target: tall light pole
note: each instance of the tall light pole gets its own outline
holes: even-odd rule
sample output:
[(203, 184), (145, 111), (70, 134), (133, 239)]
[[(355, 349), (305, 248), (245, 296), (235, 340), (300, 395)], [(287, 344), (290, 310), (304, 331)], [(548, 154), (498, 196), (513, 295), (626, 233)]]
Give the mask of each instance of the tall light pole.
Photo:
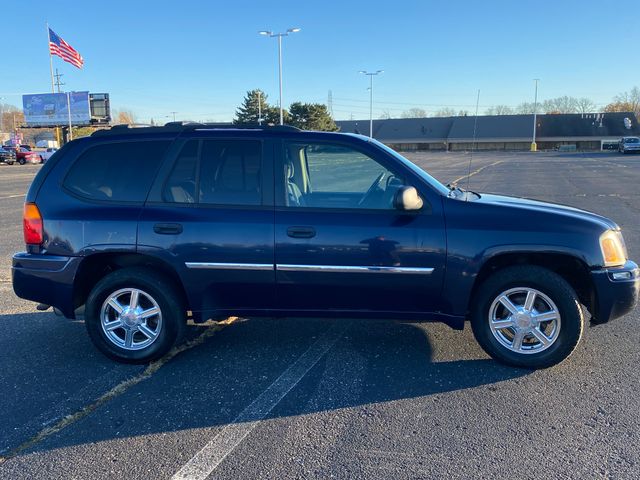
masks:
[(263, 117), (262, 119), (261, 100), (261, 91), (259, 90), (257, 91), (258, 101), (258, 117), (257, 121), (260, 126), (262, 125)]
[(369, 72), (362, 70), (358, 72), (360, 73), (369, 76), (370, 80), (370, 88), (369, 86), (370, 98), (370, 138), (373, 138), (373, 77), (378, 75), (384, 72), (383, 70), (378, 70), (374, 72)]
[(537, 116), (537, 101), (538, 83), (540, 79), (534, 79), (535, 85), (534, 103), (533, 122), (533, 133), (531, 147), (531, 152), (536, 152), (537, 150), (536, 138)]
[(282, 76), (282, 38), (289, 35), (289, 34), (299, 32), (301, 29), (297, 27), (287, 29), (286, 32), (280, 33), (275, 33), (271, 31), (260, 31), (259, 34), (270, 37), (277, 37), (278, 41), (278, 51), (279, 73), (279, 98), (280, 120), (280, 125), (283, 125), (283, 108), (282, 93), (283, 89)]

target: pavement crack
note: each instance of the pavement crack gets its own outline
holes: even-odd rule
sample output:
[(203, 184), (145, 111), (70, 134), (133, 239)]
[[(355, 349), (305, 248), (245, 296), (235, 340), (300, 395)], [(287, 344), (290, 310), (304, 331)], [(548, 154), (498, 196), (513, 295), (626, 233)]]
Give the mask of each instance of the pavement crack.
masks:
[(238, 320), (238, 317), (231, 317), (219, 322), (215, 322), (202, 333), (196, 337), (175, 347), (163, 357), (150, 363), (143, 371), (115, 386), (95, 400), (77, 411), (62, 418), (54, 424), (43, 429), (21, 444), (0, 456), (0, 465), (60, 431), (84, 418), (109, 401), (121, 395), (134, 386), (149, 378), (172, 359), (181, 353), (202, 344), (206, 340), (222, 329)]
[(489, 164), (481, 167), (471, 172), (470, 174), (461, 176), (451, 182), (451, 184), (456, 184), (460, 181), (464, 179), (469, 178), (481, 172), (485, 169), (505, 162), (505, 160), (499, 160)]

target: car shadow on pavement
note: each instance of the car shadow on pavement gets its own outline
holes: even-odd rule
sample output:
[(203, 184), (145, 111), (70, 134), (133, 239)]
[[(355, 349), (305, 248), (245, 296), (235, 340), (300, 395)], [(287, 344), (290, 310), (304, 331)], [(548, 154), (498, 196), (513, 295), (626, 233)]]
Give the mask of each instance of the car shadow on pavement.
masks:
[[(191, 432), (195, 429), (221, 428), (231, 423), (321, 337), (340, 322), (350, 323), (335, 343), (265, 417), (273, 418), (294, 416), (345, 409), (368, 409), (372, 404), (416, 399), (441, 393), (489, 385), (527, 375), (531, 371), (506, 367), (485, 358), (477, 359), (477, 346), (472, 348), (472, 358), (434, 362), (432, 349), (426, 327), (420, 325), (377, 320), (254, 319), (235, 323), (218, 332), (203, 343), (178, 355), (148, 378), (125, 391), (91, 413), (34, 446), (35, 450), (49, 450), (73, 445), (124, 440), (128, 438), (159, 434)], [(65, 361), (64, 354), (68, 346), (59, 345), (61, 356), (54, 356), (58, 365), (72, 362), (74, 371), (86, 371), (86, 382), (91, 381), (98, 364), (110, 363), (95, 353), (87, 352), (85, 359), (75, 353)], [(460, 342), (446, 347), (449, 355), (457, 350), (469, 357), (467, 337), (463, 333), (438, 328), (438, 342)], [(109, 364), (122, 377), (136, 373), (135, 367)], [(24, 381), (33, 382), (34, 392), (38, 389), (38, 375), (45, 375), (48, 369)], [(84, 328), (81, 322), (67, 323), (66, 329)], [(74, 338), (75, 343), (87, 347), (88, 339)], [(77, 389), (84, 383), (76, 378)], [(72, 386), (65, 384), (64, 389), (73, 390)]]

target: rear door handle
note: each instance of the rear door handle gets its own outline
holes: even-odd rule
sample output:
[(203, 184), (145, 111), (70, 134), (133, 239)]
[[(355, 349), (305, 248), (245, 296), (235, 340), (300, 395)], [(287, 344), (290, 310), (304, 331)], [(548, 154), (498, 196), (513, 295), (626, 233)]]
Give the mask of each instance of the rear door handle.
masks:
[(160, 234), (165, 234), (169, 235), (174, 234), (179, 234), (183, 232), (183, 227), (181, 224), (173, 223), (159, 223), (155, 224), (153, 228), (155, 233)]
[(297, 226), (287, 227), (287, 236), (294, 238), (311, 238), (315, 237), (316, 233), (315, 229), (313, 227)]

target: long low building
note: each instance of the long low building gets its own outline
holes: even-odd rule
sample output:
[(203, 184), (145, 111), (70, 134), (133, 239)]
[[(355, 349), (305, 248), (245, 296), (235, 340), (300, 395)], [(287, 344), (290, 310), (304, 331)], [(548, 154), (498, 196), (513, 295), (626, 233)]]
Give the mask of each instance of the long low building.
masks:
[[(433, 118), (385, 119), (373, 120), (373, 137), (398, 150), (470, 150), (474, 144), (477, 150), (529, 150), (532, 141), (534, 116), (522, 115), (465, 116)], [(539, 150), (548, 150), (559, 149), (596, 150), (617, 148), (617, 141), (624, 136), (640, 136), (640, 128), (633, 112), (616, 112), (612, 113), (569, 114), (542, 114), (536, 116), (536, 142)], [(342, 132), (369, 134), (369, 120), (335, 121)]]

